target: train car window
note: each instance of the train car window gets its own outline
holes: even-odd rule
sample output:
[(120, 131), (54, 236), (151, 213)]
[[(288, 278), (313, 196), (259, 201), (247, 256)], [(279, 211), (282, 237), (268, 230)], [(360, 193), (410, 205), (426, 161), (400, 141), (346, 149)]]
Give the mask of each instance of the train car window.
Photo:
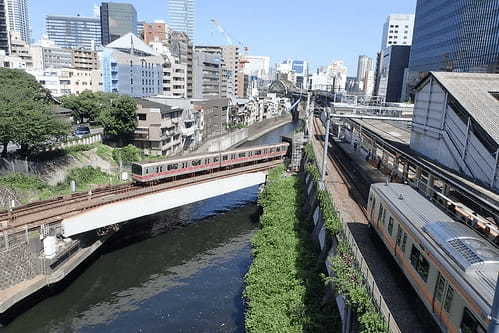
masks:
[(167, 166), (168, 171), (173, 170), (179, 169), (178, 168), (178, 164), (171, 164)]
[(145, 168), (145, 173), (148, 174), (149, 174), (150, 170), (150, 168)]
[(472, 313), (466, 308), (464, 308), (463, 316), (460, 328), (461, 328), (461, 332), (466, 333), (484, 333), (486, 332), (485, 328), (481, 325)]
[(276, 150), (276, 152), (280, 152), (280, 147), (277, 147)]
[[(400, 225), (398, 225), (397, 232), (396, 242), (397, 246), (401, 247), (400, 246), (402, 238), (402, 229)], [(391, 217), (390, 218), (391, 220)]]
[(208, 158), (206, 159), (205, 160), (205, 164), (209, 164), (210, 163), (210, 159)]
[(253, 152), (249, 152), (248, 155), (249, 157), (253, 156)]
[(390, 236), (393, 236), (393, 231), (394, 221), (392, 217), (389, 218), (388, 227), (388, 232)]
[(187, 168), (188, 164), (187, 162), (183, 162), (182, 164), (182, 168)]
[(403, 239), (401, 248), (402, 252), (404, 252), (405, 253), (407, 241), (407, 234), (405, 233), (404, 232)]
[(441, 303), (445, 288), (446, 281), (444, 277), (442, 276), (440, 272), (438, 274), (437, 282), (435, 288), (434, 297)]
[(443, 306), (445, 311), (448, 313), (450, 313), (452, 302), (454, 296), (454, 292), (453, 288), (449, 285), (448, 285), (446, 294)]
[(257, 156), (262, 154), (262, 152), (263, 151), (259, 150), (255, 152), (256, 157)]
[(214, 157), (214, 162), (219, 162), (220, 158), (219, 160), (219, 157)]
[(231, 154), (231, 159), (235, 159), (236, 158), (236, 154)]
[(379, 205), (378, 218), (378, 223), (381, 222), (383, 216), (384, 208), (382, 205), (382, 204)]
[(246, 153), (239, 153), (239, 158), (243, 158), (246, 157)]
[(274, 148), (270, 148), (270, 153), (273, 153), (274, 152)]
[(160, 171), (160, 167), (158, 167), (160, 166), (156, 167), (156, 173), (159, 173)]
[(192, 163), (193, 166), (197, 166), (201, 165), (201, 159), (199, 160), (193, 160)]
[(226, 156), (223, 156), (223, 161), (227, 161), (228, 159), (228, 155), (224, 155)]
[(425, 282), (427, 282), (429, 270), (429, 264), (428, 262), (417, 248), (413, 245), (411, 251), (410, 259), (413, 267), (423, 280)]

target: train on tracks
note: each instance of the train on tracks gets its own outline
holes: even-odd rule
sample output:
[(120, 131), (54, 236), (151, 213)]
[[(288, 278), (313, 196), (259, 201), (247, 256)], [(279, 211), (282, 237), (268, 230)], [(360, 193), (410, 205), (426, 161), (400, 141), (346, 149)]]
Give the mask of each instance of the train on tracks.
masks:
[(284, 142), (278, 144), (254, 147), (244, 148), (235, 150), (184, 157), (150, 162), (132, 163), (132, 179), (137, 183), (148, 183), (156, 181), (170, 181), (179, 177), (202, 173), (207, 173), (224, 169), (262, 163), (274, 160), (283, 159), (288, 152), (289, 144)]
[(407, 185), (391, 183), (372, 184), (370, 190), (367, 211), (370, 226), (374, 229), (443, 331), (448, 332), (485, 333), (490, 322), (490, 317), (499, 271), (499, 249), (463, 223), (457, 222), (445, 214), (419, 193)]

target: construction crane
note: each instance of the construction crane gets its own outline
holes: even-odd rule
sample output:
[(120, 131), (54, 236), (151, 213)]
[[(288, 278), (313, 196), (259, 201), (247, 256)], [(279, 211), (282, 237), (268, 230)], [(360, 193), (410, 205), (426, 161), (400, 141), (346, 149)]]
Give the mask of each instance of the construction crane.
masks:
[[(223, 34), (229, 45), (234, 45), (234, 40), (216, 19), (211, 19), (210, 22)], [(246, 59), (249, 49), (247, 46), (243, 46), (242, 42), (237, 41), (238, 45), (244, 50), (243, 57), (240, 61), (240, 63), (244, 65), (244, 64), (249, 62)]]

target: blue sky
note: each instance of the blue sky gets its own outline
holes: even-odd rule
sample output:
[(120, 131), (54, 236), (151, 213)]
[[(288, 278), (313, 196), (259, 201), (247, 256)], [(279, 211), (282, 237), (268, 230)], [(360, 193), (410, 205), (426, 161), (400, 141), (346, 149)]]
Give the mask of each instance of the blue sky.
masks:
[[(217, 19), (233, 38), (250, 48), (249, 55), (269, 55), (273, 63), (279, 62), (285, 59), (300, 59), (309, 61), (312, 68), (329, 64), (332, 60), (341, 59), (345, 61), (351, 75), (355, 75), (358, 55), (365, 54), (374, 57), (380, 45), (383, 22), (389, 13), (414, 13), (416, 0), (248, 0), (197, 0), (196, 44), (224, 44), (225, 40), (209, 21), (213, 18)], [(30, 10), (35, 40), (39, 39), (45, 28), (44, 22), (46, 14), (57, 14), (91, 16), (94, 3), (99, 5), (101, 1), (89, 0), (30, 0)], [(149, 21), (160, 19), (167, 20), (167, 0), (123, 0), (134, 5), (138, 12), (139, 19)]]

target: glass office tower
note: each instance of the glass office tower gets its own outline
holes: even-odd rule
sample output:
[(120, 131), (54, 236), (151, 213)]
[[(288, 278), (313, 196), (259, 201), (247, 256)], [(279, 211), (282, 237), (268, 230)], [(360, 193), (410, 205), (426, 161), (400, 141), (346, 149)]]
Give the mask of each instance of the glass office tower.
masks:
[(137, 35), (137, 13), (133, 5), (125, 3), (116, 3), (102, 3), (100, 13), (101, 33), (102, 45), (105, 46), (113, 41), (130, 32)]
[(4, 1), (0, 1), (0, 51), (5, 51), (5, 53), (9, 53), (9, 47), (8, 34), (5, 9)]
[(168, 16), (169, 20), (168, 23), (171, 29), (172, 30), (186, 33), (192, 42), (194, 40), (195, 22), (195, 0), (168, 0)]
[(417, 2), (414, 34), (409, 66), (410, 72), (447, 71), (472, 72), (499, 72), (499, 0), (418, 0)]
[(80, 48), (91, 50), (101, 45), (101, 28), (100, 19), (98, 18), (75, 16), (47, 15), (46, 20), (46, 31), (49, 39), (53, 41), (59, 46), (63, 48), (75, 49)]

